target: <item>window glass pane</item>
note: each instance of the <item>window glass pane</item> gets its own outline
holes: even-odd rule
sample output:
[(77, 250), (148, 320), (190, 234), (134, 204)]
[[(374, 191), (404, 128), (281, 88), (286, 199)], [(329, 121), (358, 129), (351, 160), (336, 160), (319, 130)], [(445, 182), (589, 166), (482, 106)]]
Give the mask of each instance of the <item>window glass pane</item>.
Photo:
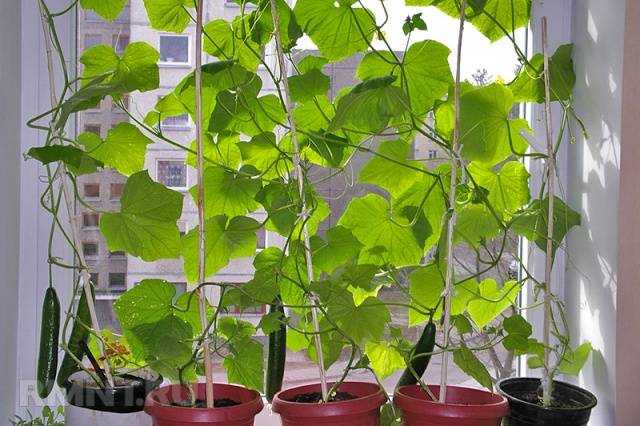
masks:
[(110, 199), (113, 200), (119, 200), (122, 194), (123, 189), (125, 184), (121, 183), (113, 183), (111, 184), (110, 185)]
[(118, 272), (110, 272), (109, 275), (109, 288), (112, 289), (122, 289), (126, 288), (126, 273)]
[(97, 198), (100, 197), (100, 185), (98, 184), (92, 183), (84, 184), (83, 188), (84, 188), (83, 192), (85, 197), (93, 198)]
[(185, 63), (189, 62), (189, 36), (165, 35), (160, 35), (160, 61), (168, 63)]
[[(85, 124), (84, 127), (84, 131), (87, 132), (93, 133), (99, 136), (101, 135), (101, 126), (98, 124)], [(99, 109), (100, 105), (99, 103), (95, 109)]]
[(96, 299), (96, 313), (98, 320), (101, 325), (103, 329), (110, 329), (118, 333), (122, 333), (122, 329), (117, 321), (114, 311), (113, 306), (115, 299)]
[(98, 253), (98, 245), (95, 243), (86, 242), (82, 244), (82, 248), (84, 256), (96, 256)]
[(266, 239), (267, 239), (266, 235), (266, 231), (264, 228), (260, 228), (257, 232), (256, 237), (256, 248), (259, 249), (264, 249), (266, 246)]
[(109, 253), (109, 257), (111, 258), (126, 257), (126, 253), (123, 251), (110, 251)]
[(157, 162), (157, 180), (166, 186), (176, 188), (186, 188), (187, 184), (186, 179), (186, 166), (183, 161), (165, 160), (161, 160)]
[(99, 223), (99, 217), (98, 213), (83, 213), (82, 216), (83, 221), (82, 222), (83, 227), (98, 227)]

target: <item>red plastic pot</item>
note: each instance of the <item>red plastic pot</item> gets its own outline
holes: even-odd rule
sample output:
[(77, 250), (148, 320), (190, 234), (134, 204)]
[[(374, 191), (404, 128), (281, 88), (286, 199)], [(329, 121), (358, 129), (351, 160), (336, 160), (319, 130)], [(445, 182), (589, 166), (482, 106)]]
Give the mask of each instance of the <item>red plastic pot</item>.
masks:
[(320, 392), (320, 384), (302, 386), (282, 391), (275, 396), (272, 405), (272, 410), (280, 415), (283, 426), (313, 426), (317, 425), (348, 426), (379, 426), (380, 407), (386, 402), (387, 398), (385, 391), (376, 384), (360, 382), (343, 382), (337, 390), (357, 396), (356, 399), (319, 404), (315, 403), (302, 403), (288, 401), (296, 395), (302, 393)]
[[(180, 385), (170, 385), (159, 388), (151, 392), (146, 398), (144, 411), (152, 417), (154, 426), (222, 425), (227, 426), (252, 426), (256, 415), (262, 410), (264, 405), (261, 396), (258, 392), (239, 386), (224, 384), (214, 384), (214, 398), (219, 399), (227, 398), (239, 402), (239, 405), (211, 409), (205, 408), (190, 408), (171, 405), (172, 402), (184, 400), (190, 398), (187, 389)], [(197, 399), (205, 400), (205, 383), (200, 383), (195, 388)]]
[[(405, 426), (420, 426), (424, 425), (437, 426), (499, 426), (503, 417), (509, 413), (508, 401), (503, 396), (478, 389), (456, 386), (447, 386), (447, 401), (443, 404), (430, 400), (422, 389), (417, 385), (399, 387), (394, 394), (394, 402), (402, 411)], [(430, 384), (429, 388), (437, 398), (439, 394), (439, 386)]]

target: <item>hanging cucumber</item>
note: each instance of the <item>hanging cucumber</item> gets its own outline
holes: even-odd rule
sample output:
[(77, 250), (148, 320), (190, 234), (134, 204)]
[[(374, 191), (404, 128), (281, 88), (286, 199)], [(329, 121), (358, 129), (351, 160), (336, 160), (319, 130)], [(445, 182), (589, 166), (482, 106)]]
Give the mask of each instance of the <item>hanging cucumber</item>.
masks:
[[(81, 294), (76, 312), (76, 318), (73, 325), (71, 333), (67, 342), (67, 348), (77, 359), (83, 359), (83, 352), (81, 342), (88, 343), (90, 332), (84, 325), (91, 326), (90, 314), (85, 291), (81, 291)], [(65, 382), (70, 375), (79, 370), (76, 361), (66, 352), (58, 373), (57, 382), (58, 386), (63, 387)], [(93, 285), (91, 291), (93, 298)]]
[(60, 319), (60, 304), (54, 287), (48, 287), (46, 291), (42, 308), (42, 315), (39, 352), (37, 371), (37, 387), (38, 395), (42, 398), (46, 398), (50, 393), (55, 382), (58, 360), (58, 354)]
[[(435, 324), (430, 320), (428, 324), (426, 325), (420, 338), (414, 347), (411, 352), (411, 367), (420, 378), (423, 375), (430, 361), (431, 355), (425, 355), (433, 352), (435, 344), (436, 328)], [(417, 379), (412, 373), (410, 368), (406, 368), (398, 382), (397, 387), (408, 385), (413, 385), (417, 383)]]
[[(276, 393), (281, 389), (283, 381), (286, 358), (286, 325), (281, 323), (280, 328), (269, 334), (269, 346), (266, 375), (266, 399), (271, 402)], [(279, 313), (284, 317), (284, 309), (278, 296), (274, 304), (270, 305), (270, 313)]]

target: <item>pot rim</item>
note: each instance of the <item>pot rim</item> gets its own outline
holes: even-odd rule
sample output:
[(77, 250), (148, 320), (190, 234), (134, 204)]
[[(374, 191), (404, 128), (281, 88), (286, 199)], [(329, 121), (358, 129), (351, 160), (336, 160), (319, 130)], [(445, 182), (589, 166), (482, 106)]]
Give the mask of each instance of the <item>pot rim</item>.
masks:
[[(250, 395), (251, 399), (233, 406), (212, 408), (201, 408), (177, 406), (162, 402), (157, 399), (157, 395), (161, 392), (167, 392), (167, 389), (174, 389), (183, 388), (182, 384), (169, 384), (155, 389), (147, 395), (144, 405), (144, 410), (148, 415), (172, 421), (178, 421), (182, 416), (187, 415), (198, 418), (198, 421), (234, 420), (245, 419), (256, 415), (263, 409), (264, 405), (261, 394), (256, 391), (245, 387), (232, 384), (220, 383), (214, 383), (214, 389), (219, 393), (225, 390), (234, 389), (243, 391)], [(204, 388), (205, 383), (198, 383), (197, 385), (199, 390)], [(219, 419), (210, 419), (214, 416)], [(164, 414), (172, 413), (168, 416)]]
[[(509, 407), (508, 400), (502, 395), (482, 389), (467, 386), (447, 385), (447, 390), (454, 389), (464, 392), (470, 392), (474, 394), (483, 394), (495, 397), (495, 402), (479, 403), (456, 403), (450, 402), (442, 403), (425, 398), (420, 398), (407, 394), (404, 390), (419, 388), (419, 385), (408, 385), (397, 388), (394, 393), (394, 398), (393, 402), (406, 412), (449, 418), (461, 418), (465, 417), (488, 418), (500, 418), (509, 414)], [(428, 385), (431, 390), (437, 393), (439, 389), (439, 385)], [(480, 409), (482, 414), (477, 413)]]
[[(296, 417), (307, 418), (316, 417), (337, 416), (347, 414), (355, 414), (367, 412), (377, 409), (387, 401), (388, 397), (384, 389), (375, 383), (356, 381), (346, 381), (340, 384), (339, 390), (352, 392), (342, 387), (351, 388), (360, 386), (368, 388), (369, 392), (362, 396), (353, 399), (322, 404), (290, 401), (282, 397), (286, 394), (293, 394), (308, 391), (317, 391), (321, 388), (319, 383), (310, 384), (298, 386), (280, 391), (273, 397), (272, 408), (273, 411), (284, 416), (295, 414)], [(328, 386), (333, 386), (336, 382), (328, 383)]]
[(502, 384), (513, 382), (541, 382), (541, 378), (531, 377), (513, 377), (509, 378), (503, 379), (496, 384), (496, 388), (500, 394), (519, 403), (530, 407), (534, 407), (540, 410), (560, 412), (591, 410), (597, 405), (597, 397), (589, 391), (577, 385), (557, 380), (553, 380), (554, 384), (559, 385), (580, 393), (589, 398), (591, 402), (581, 407), (570, 408), (566, 407), (546, 407), (523, 400), (508, 393), (502, 388)]

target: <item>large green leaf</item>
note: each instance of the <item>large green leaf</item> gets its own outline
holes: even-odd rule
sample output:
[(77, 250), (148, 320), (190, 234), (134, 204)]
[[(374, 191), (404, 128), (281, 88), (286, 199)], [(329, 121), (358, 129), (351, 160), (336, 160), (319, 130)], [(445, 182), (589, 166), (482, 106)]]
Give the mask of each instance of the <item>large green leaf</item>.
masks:
[(368, 298), (358, 305), (355, 304), (352, 294), (344, 288), (332, 282), (321, 282), (312, 284), (312, 290), (316, 292), (327, 307), (327, 316), (338, 325), (342, 331), (355, 341), (361, 343), (372, 340), (378, 341), (382, 339), (386, 324), (391, 321), (391, 316), (386, 306), (374, 297)]
[[(251, 29), (251, 39), (261, 45), (265, 45), (270, 41), (274, 31), (274, 27), (271, 9), (271, 4), (270, 0), (262, 0), (254, 2), (258, 4), (258, 8), (252, 12), (249, 17), (249, 26)], [(276, 7), (279, 20), (279, 29), (284, 51), (288, 52), (295, 47), (298, 39), (303, 35), (302, 30), (298, 24), (296, 18), (286, 0), (276, 0)]]
[[(549, 68), (550, 90), (551, 101), (562, 100), (568, 100), (571, 96), (576, 81), (576, 77), (573, 66), (572, 54), (573, 46), (569, 44), (560, 46), (549, 59)], [(514, 100), (518, 102), (535, 102), (540, 103), (544, 102), (545, 94), (543, 72), (544, 60), (542, 54), (538, 54), (533, 57), (516, 78), (509, 86), (514, 95)]]
[[(205, 234), (206, 238), (205, 255), (205, 276), (210, 277), (229, 263), (230, 259), (251, 256), (255, 253), (256, 245), (256, 232), (259, 226), (258, 222), (248, 217), (238, 216), (228, 220), (227, 216), (221, 215), (212, 217), (205, 222)], [(188, 281), (192, 283), (198, 281), (199, 249), (199, 227), (196, 227), (183, 237), (182, 248), (185, 275)]]
[[(241, 162), (240, 141), (240, 136), (236, 133), (223, 132), (216, 135), (215, 140), (210, 135), (205, 133), (203, 140), (204, 147), (203, 151), (205, 163), (205, 167), (216, 165), (225, 166), (229, 168), (237, 168)], [(197, 144), (194, 140), (190, 147), (193, 152), (188, 152), (185, 162), (193, 168), (197, 168), (197, 157), (195, 153), (197, 150)]]
[(586, 342), (574, 350), (568, 349), (563, 358), (559, 366), (559, 369), (561, 373), (573, 376), (578, 376), (593, 349), (591, 343)]
[(185, 10), (193, 6), (193, 2), (186, 0), (144, 0), (144, 5), (150, 22), (153, 28), (157, 30), (170, 32), (181, 33), (185, 30), (190, 21), (189, 11)]
[(513, 214), (529, 202), (530, 195), (529, 188), (529, 174), (522, 162), (512, 161), (503, 164), (499, 172), (494, 172), (493, 169), (473, 162), (469, 164), (468, 169), (476, 184), (488, 190), (487, 198), (494, 210), (505, 220), (511, 218)]
[[(445, 285), (444, 278), (436, 263), (425, 265), (413, 270), (409, 276), (409, 293), (412, 299), (411, 304), (415, 307), (421, 310), (430, 309), (437, 309), (432, 318), (436, 320), (441, 317), (443, 305), (441, 300)], [(456, 316), (464, 313), (469, 300), (473, 298), (477, 292), (477, 283), (473, 280), (468, 280), (456, 285), (452, 296), (451, 309), (451, 315)], [(409, 325), (414, 326), (424, 322), (430, 317), (412, 308), (409, 308)]]
[(402, 140), (390, 140), (381, 142), (376, 154), (362, 169), (358, 178), (358, 182), (374, 184), (386, 189), (392, 196), (396, 197), (402, 194), (416, 182), (422, 179), (424, 167), (420, 161), (408, 160), (412, 148), (411, 144)]
[(144, 92), (158, 88), (159, 84), (159, 72), (157, 64), (160, 55), (154, 48), (144, 42), (129, 43), (124, 52), (122, 58), (118, 57), (114, 50), (110, 46), (99, 45), (85, 51), (79, 60), (84, 66), (84, 72), (81, 78), (82, 87), (67, 99), (61, 106), (56, 128), (61, 129), (66, 125), (69, 115), (75, 112), (95, 107), (99, 101), (108, 95), (115, 97), (137, 90)]
[(144, 323), (127, 330), (124, 334), (128, 341), (138, 345), (150, 367), (168, 379), (176, 380), (179, 378), (178, 369), (187, 363), (191, 359), (193, 331), (189, 323), (173, 315), (169, 315), (156, 322)]
[(28, 152), (27, 155), (46, 165), (53, 162), (62, 161), (73, 174), (80, 175), (94, 173), (99, 168), (103, 166), (101, 162), (96, 160), (88, 155), (84, 151), (72, 146), (64, 145), (51, 145), (47, 146), (31, 148)]
[(479, 297), (475, 298), (468, 303), (467, 309), (471, 318), (477, 326), (481, 329), (490, 323), (509, 307), (515, 305), (517, 296), (520, 290), (520, 285), (515, 281), (509, 281), (505, 282), (502, 288), (499, 288), (496, 282), (492, 279), (486, 279), (478, 285)]
[(350, 230), (357, 239), (363, 244), (365, 249), (380, 253), (371, 255), (370, 263), (389, 262), (399, 267), (415, 264), (419, 263), (424, 253), (423, 247), (427, 234), (430, 230), (425, 228), (424, 223), (418, 222), (412, 226), (410, 220), (403, 216), (392, 211), (387, 200), (377, 194), (369, 194), (363, 197), (352, 199), (338, 224)]
[[(204, 184), (205, 214), (208, 219), (213, 216), (224, 215), (231, 217), (240, 216), (259, 208), (259, 204), (254, 199), (256, 195), (261, 188), (261, 179), (256, 176), (260, 173), (251, 166), (244, 166), (238, 172), (229, 170), (221, 167), (213, 166), (205, 169), (203, 178)], [(190, 189), (193, 199), (197, 200), (198, 187), (195, 186)]]
[(338, 267), (345, 264), (351, 260), (357, 259), (359, 253), (362, 245), (353, 235), (350, 231), (342, 226), (336, 226), (327, 231), (327, 239), (326, 241), (318, 236), (311, 237), (311, 245), (313, 253), (313, 261), (317, 271), (322, 272), (330, 273)]
[(526, 121), (518, 119), (510, 120), (509, 115), (514, 103), (513, 95), (507, 87), (497, 84), (493, 84), (466, 93), (461, 98), (461, 133), (462, 155), (466, 159), (493, 165), (511, 156), (523, 154), (527, 149), (527, 141), (519, 134), (520, 130), (529, 129)]
[[(467, 18), (478, 30), (492, 41), (496, 41), (512, 33), (516, 29), (524, 27), (528, 25), (531, 11), (531, 0), (513, 0), (509, 1), (501, 0), (469, 0), (467, 9), (465, 10)], [(444, 12), (455, 18), (459, 18), (459, 2), (455, 0), (406, 0), (406, 4), (410, 6), (436, 6)]]
[(467, 374), (473, 378), (484, 387), (490, 390), (493, 390), (493, 383), (490, 375), (487, 369), (484, 365), (467, 346), (464, 342), (461, 342), (459, 348), (454, 350), (453, 360), (457, 366)]
[(455, 243), (463, 241), (473, 247), (478, 247), (480, 242), (486, 240), (490, 240), (496, 237), (500, 231), (499, 223), (486, 206), (479, 204), (475, 204), (469, 203), (460, 210), (457, 215), (455, 230)]
[(158, 183), (153, 182), (146, 171), (142, 171), (130, 176), (124, 187), (121, 199), (121, 212), (105, 213), (101, 216), (100, 228), (107, 242), (110, 251), (116, 251), (123, 250), (132, 255), (150, 261), (166, 258), (177, 258), (180, 254), (180, 237), (177, 222), (182, 213), (183, 196), (178, 192), (170, 190)]
[(99, 15), (103, 18), (108, 21), (113, 21), (119, 16), (128, 0), (80, 0), (80, 6), (84, 9), (90, 9), (95, 11)]
[[(299, 216), (300, 210), (300, 200), (296, 181), (291, 181), (286, 184), (281, 182), (273, 182), (263, 188), (258, 194), (257, 199), (269, 214), (269, 219), (267, 223), (267, 229), (278, 233), (284, 236), (288, 236), (291, 234), (294, 239), (299, 239), (302, 226), (302, 222)], [(329, 208), (325, 201), (315, 193), (314, 189), (310, 186), (306, 186), (305, 202), (307, 207), (311, 212), (310, 218), (306, 222), (309, 233), (312, 235), (316, 233), (319, 225), (330, 213)]]
[(244, 164), (252, 166), (259, 170), (265, 179), (276, 178), (287, 174), (287, 172), (293, 168), (292, 162), (287, 158), (288, 152), (283, 150), (282, 141), (278, 144), (275, 134), (271, 132), (267, 132), (256, 135), (249, 142), (240, 142), (238, 146)]
[(244, 337), (233, 342), (230, 347), (230, 353), (224, 358), (223, 365), (227, 372), (227, 378), (229, 383), (236, 383), (258, 391), (263, 391), (264, 375), (264, 364), (263, 345), (255, 340), (248, 337)]
[(207, 23), (204, 27), (204, 50), (209, 54), (222, 60), (226, 60), (237, 59), (240, 65), (250, 71), (256, 71), (260, 61), (260, 46), (254, 41), (250, 37), (247, 17), (244, 20), (239, 17), (231, 24), (223, 19), (218, 19)]
[[(541, 250), (546, 251), (547, 239), (547, 228), (549, 208), (549, 198), (547, 197), (541, 201), (538, 199), (534, 200), (527, 209), (513, 219), (511, 229), (517, 234), (525, 237), (530, 241), (535, 243)], [(552, 249), (554, 254), (571, 228), (580, 225), (581, 219), (580, 214), (576, 212), (563, 202), (559, 197), (555, 197), (554, 206), (554, 219)]]
[(379, 379), (384, 379), (400, 369), (406, 366), (403, 355), (393, 346), (386, 342), (367, 342), (365, 348), (365, 353), (371, 362), (371, 366)]
[(289, 77), (288, 80), (292, 102), (300, 102), (312, 100), (316, 95), (324, 95), (330, 90), (330, 78), (318, 69), (312, 69), (306, 73)]
[(345, 128), (353, 129), (373, 133), (378, 133), (387, 128), (391, 120), (399, 117), (409, 110), (409, 101), (404, 91), (400, 88), (392, 84), (397, 79), (393, 75), (371, 79), (359, 84), (339, 100), (336, 114), (329, 127), (330, 132)]
[[(446, 93), (453, 80), (448, 58), (450, 51), (445, 45), (433, 40), (426, 40), (411, 45), (402, 61), (405, 79), (399, 78), (393, 84), (398, 85), (404, 85), (411, 101), (412, 111), (418, 115), (422, 115), (432, 108), (435, 101), (441, 99)], [(396, 60), (390, 52), (373, 52), (367, 54), (362, 60), (356, 72), (357, 77), (363, 80), (391, 75), (401, 77), (400, 67)]]
[(152, 140), (144, 135), (138, 128), (138, 127), (126, 122), (121, 122), (115, 127), (109, 130), (105, 140), (104, 141), (98, 136), (92, 133), (83, 133), (78, 138), (78, 142), (84, 146), (89, 155), (107, 166), (115, 169), (123, 175), (128, 176), (140, 171), (144, 168), (144, 162), (147, 149), (147, 145), (152, 144)]
[(322, 54), (330, 61), (337, 61), (367, 49), (376, 31), (374, 16), (372, 12), (366, 9), (353, 7), (354, 0), (343, 0), (336, 2), (329, 0), (300, 0), (295, 3), (294, 12), (295, 16), (304, 31), (316, 45)]

